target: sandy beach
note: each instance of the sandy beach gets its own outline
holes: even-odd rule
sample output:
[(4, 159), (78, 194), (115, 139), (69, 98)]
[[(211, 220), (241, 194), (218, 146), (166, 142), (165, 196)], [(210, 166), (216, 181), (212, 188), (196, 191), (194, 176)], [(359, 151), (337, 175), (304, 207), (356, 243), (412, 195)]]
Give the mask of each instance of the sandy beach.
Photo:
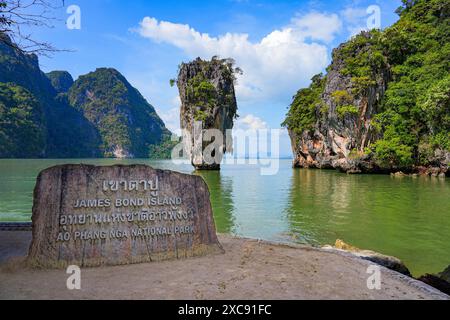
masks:
[(0, 299), (183, 299), (201, 300), (206, 299), (450, 299), (446, 295), (422, 283), (393, 271), (383, 268), (381, 273), (382, 281), (381, 290), (368, 290), (367, 283), (369, 262), (341, 252), (332, 252), (307, 246), (280, 245), (261, 241), (220, 235), (219, 239), (225, 250), (225, 254), (191, 259), (144, 264), (82, 269), (81, 278), (81, 290), (70, 291), (66, 287), (67, 275), (64, 270), (35, 270), (27, 268), (23, 263), (31, 238), (31, 233), (26, 231), (1, 231), (0, 236)]

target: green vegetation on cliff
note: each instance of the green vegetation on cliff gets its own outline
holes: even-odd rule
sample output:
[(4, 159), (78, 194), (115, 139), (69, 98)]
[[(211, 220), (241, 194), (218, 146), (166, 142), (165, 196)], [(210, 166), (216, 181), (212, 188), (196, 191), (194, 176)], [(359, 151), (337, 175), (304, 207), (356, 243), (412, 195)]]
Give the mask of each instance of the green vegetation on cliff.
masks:
[(46, 74), (46, 75), (50, 80), (54, 89), (59, 93), (67, 93), (72, 85), (73, 85), (74, 81), (71, 75), (66, 71), (53, 71), (51, 72)]
[[(194, 62), (196, 65), (196, 74), (188, 78), (184, 88), (185, 94), (185, 98), (191, 105), (195, 106), (194, 115), (194, 120), (205, 122), (210, 117), (212, 112), (216, 107), (221, 105), (226, 106), (231, 106), (236, 105), (236, 101), (233, 89), (223, 87), (224, 84), (234, 84), (236, 80), (236, 75), (242, 74), (242, 70), (235, 67), (235, 61), (232, 59), (224, 59), (214, 56), (209, 62), (198, 58)], [(236, 107), (232, 115), (233, 118), (238, 118)], [(213, 83), (213, 79), (217, 80), (220, 74), (221, 79), (217, 84)], [(171, 86), (175, 85), (179, 81), (175, 80), (171, 80)], [(185, 64), (179, 66), (181, 70)]]
[(321, 95), (327, 78), (320, 74), (313, 77), (312, 83), (309, 88), (300, 89), (294, 97), (288, 114), (286, 119), (282, 125), (287, 127), (292, 130), (297, 134), (302, 134), (304, 131), (312, 129), (318, 118), (317, 109), (322, 113), (326, 113), (326, 109), (321, 99)]
[(100, 68), (95, 71), (80, 77), (71, 87), (68, 94), (70, 104), (80, 111), (98, 130), (102, 139), (101, 151), (105, 157), (121, 156), (148, 157), (150, 145), (161, 143), (164, 137), (170, 133), (151, 105), (147, 102), (137, 90), (131, 86), (128, 82), (116, 69)]
[(175, 146), (181, 142), (181, 139), (173, 140), (172, 141), (172, 136), (168, 135), (163, 138), (163, 139), (161, 143), (152, 145), (149, 147), (149, 153), (148, 158), (150, 159), (154, 159), (158, 160), (163, 159), (171, 159), (172, 157), (172, 151)]
[(197, 106), (195, 117), (195, 121), (205, 121), (208, 113), (204, 112), (211, 109), (218, 103), (218, 94), (216, 89), (213, 84), (208, 81), (203, 73), (199, 73), (188, 81), (187, 94), (188, 98)]
[(415, 5), (401, 11), (401, 17), (400, 21), (384, 33), (381, 43), (385, 49), (385, 55), (392, 66), (392, 81), (388, 87), (382, 107), (382, 111), (377, 117), (380, 129), (384, 134), (383, 139), (376, 142), (374, 149), (376, 158), (385, 160), (385, 153), (390, 154), (394, 161), (407, 165), (411, 163), (418, 163), (426, 165), (433, 161), (433, 154), (435, 149), (444, 149), (449, 150), (450, 132), (450, 88), (449, 84), (450, 56), (450, 3), (445, 1), (417, 1)]
[(31, 157), (38, 158), (42, 156), (45, 150), (46, 138), (44, 115), (43, 111), (38, 101), (25, 89), (19, 86), (9, 83), (0, 83), (0, 157), (14, 157), (18, 158), (23, 157)]
[[(432, 165), (436, 163), (436, 150), (450, 151), (450, 2), (439, 0), (422, 0), (412, 1), (404, 0), (404, 5), (396, 11), (401, 15), (399, 21), (384, 31), (373, 30), (368, 34), (360, 34), (341, 46), (334, 59), (342, 61), (343, 66), (340, 71), (342, 76), (351, 78), (352, 92), (334, 92), (333, 97), (337, 106), (337, 112), (342, 116), (348, 113), (358, 115), (358, 108), (347, 102), (367, 95), (367, 90), (379, 83), (379, 77), (384, 77), (387, 81), (387, 88), (373, 116), (372, 126), (376, 129), (379, 138), (366, 149), (366, 153), (372, 156), (380, 166), (391, 166)], [(324, 91), (324, 85), (317, 79), (324, 79), (321, 75), (315, 77), (310, 87), (299, 91), (292, 103), (284, 125), (298, 134), (311, 129), (320, 121), (321, 96)]]

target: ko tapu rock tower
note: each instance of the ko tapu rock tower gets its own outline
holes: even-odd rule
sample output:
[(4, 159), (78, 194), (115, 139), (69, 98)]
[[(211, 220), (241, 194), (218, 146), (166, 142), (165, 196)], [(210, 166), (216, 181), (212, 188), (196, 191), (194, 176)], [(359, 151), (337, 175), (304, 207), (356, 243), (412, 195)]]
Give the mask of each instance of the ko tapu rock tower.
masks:
[(183, 131), (184, 150), (186, 155), (197, 170), (220, 170), (220, 163), (225, 152), (232, 152), (231, 134), (227, 135), (227, 131), (233, 128), (234, 121), (237, 117), (237, 105), (234, 86), (236, 81), (236, 74), (243, 73), (240, 69), (234, 67), (234, 59), (220, 59), (214, 56), (209, 62), (198, 58), (189, 63), (181, 64), (176, 82), (178, 87), (181, 101), (181, 127)]

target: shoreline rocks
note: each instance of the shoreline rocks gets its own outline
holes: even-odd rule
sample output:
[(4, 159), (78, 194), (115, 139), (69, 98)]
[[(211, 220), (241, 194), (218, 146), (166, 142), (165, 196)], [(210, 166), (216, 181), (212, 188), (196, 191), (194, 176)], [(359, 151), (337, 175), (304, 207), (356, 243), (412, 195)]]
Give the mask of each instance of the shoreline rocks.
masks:
[(404, 263), (399, 259), (395, 257), (382, 254), (374, 251), (361, 249), (348, 244), (341, 240), (337, 239), (334, 246), (324, 246), (323, 249), (333, 249), (348, 252), (363, 259), (371, 261), (377, 264), (385, 267), (389, 269), (400, 273), (409, 277), (412, 277), (411, 273)]
[(436, 275), (434, 274), (426, 274), (416, 279), (423, 282), (437, 289), (446, 294), (450, 295), (450, 264), (444, 271)]
[(447, 281), (435, 275), (431, 274), (426, 274), (418, 278), (415, 279), (435, 288), (448, 295), (450, 295), (450, 283)]
[[(413, 277), (406, 265), (399, 259), (395, 257), (386, 255), (369, 250), (364, 250), (350, 245), (339, 239), (337, 239), (334, 246), (328, 245), (322, 247), (322, 249), (329, 250), (334, 250), (347, 252), (360, 258), (370, 261), (411, 278), (422, 282), (450, 296), (450, 265), (442, 272), (436, 275), (434, 274), (426, 274), (417, 278)], [(403, 177), (406, 174), (400, 173), (396, 176)]]

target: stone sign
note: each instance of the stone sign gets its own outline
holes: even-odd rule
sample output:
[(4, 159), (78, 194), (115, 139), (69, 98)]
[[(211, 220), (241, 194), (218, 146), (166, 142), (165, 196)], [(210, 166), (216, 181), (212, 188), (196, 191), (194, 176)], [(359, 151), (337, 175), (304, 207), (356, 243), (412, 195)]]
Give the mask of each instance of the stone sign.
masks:
[(28, 259), (33, 265), (44, 267), (64, 267), (68, 265), (91, 266), (127, 264), (185, 258), (213, 253), (224, 252), (217, 239), (208, 188), (202, 177), (154, 169), (144, 165), (102, 167), (83, 165), (64, 165), (46, 169), (39, 174), (34, 192), (33, 217), (32, 215), (33, 236)]

